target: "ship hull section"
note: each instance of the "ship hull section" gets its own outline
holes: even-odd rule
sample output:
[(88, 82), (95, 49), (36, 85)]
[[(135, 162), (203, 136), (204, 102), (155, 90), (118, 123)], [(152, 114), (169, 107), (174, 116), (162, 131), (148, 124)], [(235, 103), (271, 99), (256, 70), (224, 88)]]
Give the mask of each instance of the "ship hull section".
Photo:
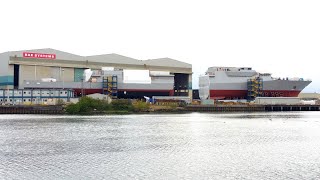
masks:
[[(297, 97), (302, 90), (308, 85), (312, 82), (310, 81), (299, 81), (279, 80), (274, 80), (270, 81), (264, 81), (263, 84), (263, 96), (266, 97)], [(210, 87), (210, 97), (213, 99), (245, 99), (247, 96), (247, 82), (235, 83), (212, 83), (212, 81), (211, 80)]]

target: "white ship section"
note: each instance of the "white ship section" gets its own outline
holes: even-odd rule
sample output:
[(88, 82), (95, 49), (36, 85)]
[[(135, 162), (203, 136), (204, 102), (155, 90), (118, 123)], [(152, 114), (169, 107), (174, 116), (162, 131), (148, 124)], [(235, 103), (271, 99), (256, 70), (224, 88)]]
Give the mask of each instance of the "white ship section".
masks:
[(113, 71), (105, 71), (101, 74), (93, 73), (91, 81), (94, 77), (95, 81), (93, 82), (94, 81), (88, 82), (63, 82), (59, 81), (55, 82), (31, 81), (24, 81), (22, 85), (22, 88), (55, 88), (78, 89), (102, 89), (102, 77), (105, 76), (109, 76), (116, 75), (118, 79), (118, 83), (117, 81), (118, 87), (116, 87), (120, 90), (173, 90), (174, 88), (174, 75), (166, 74), (151, 75), (150, 77), (151, 79), (151, 83), (141, 83), (137, 82), (133, 83), (124, 83), (123, 80), (123, 71), (121, 70), (117, 70)]
[(228, 76), (227, 72), (225, 71), (216, 71), (214, 75), (210, 75), (210, 90), (246, 90), (247, 88), (247, 79), (251, 78), (252, 76), (249, 77), (233, 76), (232, 77)]
[(173, 90), (174, 82), (174, 76), (169, 74), (167, 75), (158, 75), (150, 76), (151, 80), (151, 82), (150, 84), (135, 82), (137, 83), (124, 83), (123, 72), (124, 71), (104, 71), (104, 76), (108, 76), (117, 75), (118, 79), (118, 89), (121, 90), (121, 89), (128, 90), (132, 89), (135, 90)]
[(301, 78), (286, 78), (282, 79), (272, 78), (271, 74), (267, 73), (261, 74), (257, 72), (251, 68), (239, 67), (211, 67), (207, 70), (206, 74), (209, 78), (210, 83), (209, 88), (211, 90), (247, 90), (247, 83), (248, 79), (252, 79), (258, 77), (263, 79), (263, 90), (269, 91), (302, 91), (305, 87), (311, 83), (311, 80), (304, 80)]
[(270, 81), (263, 81), (263, 90), (278, 91), (276, 90), (285, 91), (301, 91), (312, 82), (310, 81), (304, 81), (298, 80), (300, 81), (286, 80), (274, 80)]

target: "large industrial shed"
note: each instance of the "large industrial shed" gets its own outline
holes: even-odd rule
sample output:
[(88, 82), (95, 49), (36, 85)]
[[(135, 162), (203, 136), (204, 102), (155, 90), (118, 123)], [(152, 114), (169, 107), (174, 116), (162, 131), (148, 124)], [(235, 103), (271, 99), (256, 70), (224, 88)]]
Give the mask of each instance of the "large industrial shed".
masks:
[[(108, 78), (100, 78), (97, 76), (103, 76), (108, 73), (111, 76), (117, 76), (117, 85), (113, 86), (117, 92), (117, 96), (121, 98), (132, 97), (141, 97), (142, 95), (153, 96), (153, 95), (188, 96), (192, 96), (192, 68), (191, 64), (168, 58), (164, 58), (144, 60), (140, 60), (116, 54), (108, 54), (88, 56), (81, 56), (49, 48), (47, 49), (40, 49), (6, 52), (0, 54), (0, 59), (1, 63), (0, 70), (0, 89), (71, 89), (75, 90), (77, 96), (81, 95), (95, 93), (104, 93), (108, 92), (105, 86), (109, 83), (115, 83), (104, 80)], [(130, 84), (123, 83), (123, 70), (147, 70), (150, 72), (151, 84), (128, 83)], [(97, 77), (85, 82), (83, 74), (86, 69), (91, 69), (93, 72), (92, 77)], [(114, 71), (103, 72), (101, 67), (113, 67)]]

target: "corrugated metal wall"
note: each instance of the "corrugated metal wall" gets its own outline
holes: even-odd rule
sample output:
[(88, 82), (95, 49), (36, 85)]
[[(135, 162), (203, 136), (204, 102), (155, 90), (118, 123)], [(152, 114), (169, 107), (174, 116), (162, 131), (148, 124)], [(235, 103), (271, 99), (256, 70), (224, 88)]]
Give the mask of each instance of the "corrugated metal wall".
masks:
[(57, 80), (58, 81), (62, 81), (62, 78), (65, 82), (69, 82), (74, 80), (74, 68), (68, 68), (52, 67), (40, 66), (36, 66), (20, 65), (19, 80), (19, 84), (21, 85), (25, 79), (27, 82), (28, 80), (32, 81), (36, 80), (40, 81), (43, 78), (53, 78)]
[(58, 82), (60, 78), (60, 68), (58, 67), (49, 67), (41, 66), (37, 66), (36, 69), (36, 76), (37, 80), (41, 80), (41, 78), (53, 78), (57, 80)]
[(32, 66), (20, 65), (19, 76), (19, 86), (21, 86), (22, 85), (24, 80), (35, 80), (35, 66)]
[(63, 68), (64, 70), (61, 74), (62, 77), (60, 78), (62, 79), (66, 82), (73, 82), (74, 80), (74, 68)]

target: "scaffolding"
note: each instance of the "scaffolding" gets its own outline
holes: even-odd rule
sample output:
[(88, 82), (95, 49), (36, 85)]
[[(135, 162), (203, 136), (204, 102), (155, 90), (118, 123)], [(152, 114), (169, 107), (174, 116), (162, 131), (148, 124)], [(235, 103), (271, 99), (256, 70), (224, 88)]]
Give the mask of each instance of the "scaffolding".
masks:
[(259, 78), (249, 79), (248, 78), (247, 85), (247, 99), (248, 101), (252, 101), (255, 100), (256, 97), (262, 97), (263, 95), (263, 81), (262, 79), (258, 77)]
[(103, 94), (111, 96), (113, 98), (117, 98), (118, 94), (118, 85), (117, 81), (118, 79), (116, 75), (112, 75), (114, 76), (107, 76), (103, 77), (103, 79), (102, 84), (103, 82), (102, 88)]

